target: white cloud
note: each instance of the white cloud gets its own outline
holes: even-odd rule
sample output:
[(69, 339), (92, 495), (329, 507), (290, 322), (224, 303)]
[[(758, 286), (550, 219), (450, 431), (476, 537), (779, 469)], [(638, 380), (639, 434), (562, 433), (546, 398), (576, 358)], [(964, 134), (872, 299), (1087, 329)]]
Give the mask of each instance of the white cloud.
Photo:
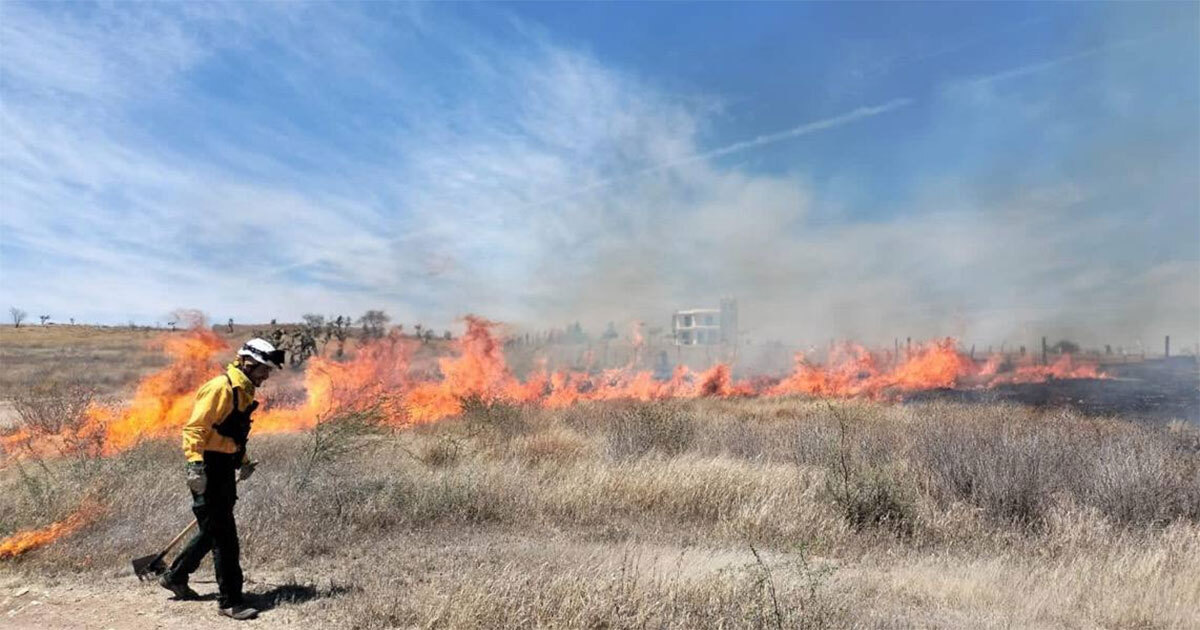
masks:
[[(1077, 208), (1089, 201), (1088, 181), (1073, 178), (982, 197), (954, 177), (880, 219), (819, 223), (810, 220), (822, 200), (805, 174), (765, 175), (715, 164), (713, 158), (801, 137), (903, 107), (907, 100), (866, 107), (714, 149), (698, 141), (707, 115), (716, 108), (702, 96), (671, 94), (525, 29), (528, 41), (500, 43), (420, 10), (397, 28), (421, 40), (418, 60), (437, 59), (460, 79), (448, 87), (409, 76), (413, 63), (371, 46), (371, 22), (338, 5), (284, 9), (280, 20), (240, 14), (209, 28), (214, 17), (131, 11), (110, 24), (55, 17), (6, 3), (4, 27), (16, 43), (0, 50), (5, 76), (0, 154), (1, 295), (13, 303), (64, 318), (73, 312), (113, 321), (148, 320), (182, 305), (244, 320), (289, 319), (308, 311), (350, 313), (383, 306), (398, 321), (446, 326), (466, 311), (537, 326), (581, 319), (590, 326), (634, 318), (663, 322), (674, 308), (710, 304), (729, 294), (741, 299), (744, 324), (753, 337), (815, 342), (842, 335), (885, 341), (894, 336), (970, 335), (992, 342), (1028, 343), (1031, 331), (1048, 329), (1100, 339), (1189, 325), (1200, 311), (1195, 261), (1168, 262), (1148, 271), (1090, 253), (1111, 242), (1114, 225), (1079, 220)], [(314, 132), (269, 120), (246, 123), (252, 134), (240, 143), (213, 132), (202, 153), (149, 137), (136, 117), (151, 82), (199, 109), (213, 96), (188, 84), (189, 71), (225, 46), (250, 51), (265, 42), (283, 52), (285, 81), (314, 107), (342, 113), (341, 93), (322, 82), (329, 76), (354, 76), (362, 97), (389, 104), (389, 114), (337, 122), (337, 132), (393, 151), (358, 155)], [(295, 166), (296, 154), (322, 167)], [(972, 107), (949, 98), (943, 107)]]

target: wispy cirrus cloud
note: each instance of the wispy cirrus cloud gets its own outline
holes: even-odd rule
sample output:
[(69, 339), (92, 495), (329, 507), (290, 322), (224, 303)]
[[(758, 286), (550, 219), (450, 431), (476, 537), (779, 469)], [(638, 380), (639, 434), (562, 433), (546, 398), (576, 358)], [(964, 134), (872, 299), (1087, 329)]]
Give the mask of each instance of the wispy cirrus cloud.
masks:
[[(530, 325), (664, 318), (675, 308), (738, 295), (750, 334), (799, 341), (849, 335), (888, 340), (894, 335), (965, 334), (1000, 340), (1037, 331), (1132, 336), (1182, 323), (1200, 311), (1200, 298), (1186, 288), (1200, 276), (1193, 259), (1113, 256), (1132, 217), (1112, 211), (1109, 199), (1123, 187), (1096, 169), (1036, 178), (1022, 176), (984, 193), (955, 164), (916, 198), (876, 200), (888, 211), (875, 216), (815, 221), (834, 200), (804, 168), (761, 172), (719, 159), (826, 137), (830, 143), (869, 119), (912, 125), (915, 115), (939, 115), (966, 139), (980, 104), (937, 93), (913, 101), (884, 99), (775, 133), (752, 132), (714, 147), (703, 138), (716, 110), (703, 93), (681, 95), (565, 44), (517, 19), (497, 28), (439, 8), (344, 5), (237, 5), (228, 12), (154, 5), (75, 9), (7, 3), (4, 12), (0, 239), (1, 293), (14, 303), (57, 315), (110, 321), (151, 320), (178, 306), (196, 306), (221, 319), (292, 319), (307, 311), (353, 313), (382, 306), (401, 321), (447, 326), (465, 311)], [(1062, 123), (1071, 104), (1021, 92), (986, 104), (993, 123), (1025, 132), (1031, 101)], [(1104, 47), (998, 75), (1007, 80), (1107, 59)], [(1139, 321), (1120, 297), (1132, 293), (1161, 309)], [(860, 152), (895, 151), (882, 140)], [(922, 155), (937, 172), (938, 155)], [(1064, 144), (1062, 156), (1085, 149)]]

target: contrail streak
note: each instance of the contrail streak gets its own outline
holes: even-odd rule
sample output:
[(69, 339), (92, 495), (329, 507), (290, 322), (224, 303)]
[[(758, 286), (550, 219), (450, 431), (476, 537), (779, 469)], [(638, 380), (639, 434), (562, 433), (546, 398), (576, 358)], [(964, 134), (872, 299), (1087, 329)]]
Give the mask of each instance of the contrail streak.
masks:
[(609, 186), (630, 179), (664, 171), (683, 165), (740, 152), (834, 128), (879, 115), (907, 106), (914, 101), (910, 98), (899, 98), (880, 105), (860, 107), (844, 114), (800, 125), (783, 131), (759, 136), (752, 139), (738, 142), (716, 149), (679, 157), (668, 161), (626, 173), (616, 177), (599, 181), (543, 203), (550, 203)]
[(1146, 37), (1126, 39), (1081, 50), (1077, 52), (1060, 57), (1000, 71), (989, 75), (972, 78), (964, 82), (970, 85), (980, 85), (989, 84), (1009, 79), (1038, 73), (1112, 50), (1138, 44), (1146, 40)]
[(861, 107), (841, 115), (805, 124), (780, 132), (759, 136), (754, 139), (735, 143), (724, 147), (679, 158), (635, 172), (633, 175), (642, 175), (669, 169), (680, 165), (722, 156), (794, 138), (837, 127), (863, 119), (879, 115), (911, 104), (913, 100), (909, 98), (899, 98), (879, 106)]

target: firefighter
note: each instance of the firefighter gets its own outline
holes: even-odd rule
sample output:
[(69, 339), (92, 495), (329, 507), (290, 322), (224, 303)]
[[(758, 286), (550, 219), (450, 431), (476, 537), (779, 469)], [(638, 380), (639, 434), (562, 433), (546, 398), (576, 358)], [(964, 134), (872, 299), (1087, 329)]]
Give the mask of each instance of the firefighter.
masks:
[(239, 620), (253, 619), (259, 612), (243, 601), (243, 577), (239, 562), (239, 547), (233, 510), (236, 499), (236, 482), (249, 478), (256, 465), (246, 454), (246, 443), (251, 424), (251, 415), (258, 404), (254, 399), (255, 390), (267, 380), (272, 369), (282, 369), (284, 353), (266, 340), (256, 337), (245, 344), (224, 373), (210, 380), (200, 387), (190, 419), (183, 428), (183, 451), (186, 458), (186, 481), (192, 497), (192, 509), (198, 524), (198, 530), (160, 579), (160, 584), (181, 600), (197, 599), (198, 595), (188, 585), (189, 576), (198, 566), (205, 555), (211, 550), (218, 589), (218, 610), (221, 615)]

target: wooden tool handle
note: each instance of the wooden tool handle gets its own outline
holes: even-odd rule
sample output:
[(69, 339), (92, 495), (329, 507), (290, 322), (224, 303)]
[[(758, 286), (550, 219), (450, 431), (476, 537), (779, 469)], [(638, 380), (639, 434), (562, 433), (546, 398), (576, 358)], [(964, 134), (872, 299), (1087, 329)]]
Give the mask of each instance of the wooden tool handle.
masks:
[(189, 525), (175, 536), (163, 551), (164, 556), (168, 553), (187, 535), (198, 525), (198, 520), (193, 520)]

